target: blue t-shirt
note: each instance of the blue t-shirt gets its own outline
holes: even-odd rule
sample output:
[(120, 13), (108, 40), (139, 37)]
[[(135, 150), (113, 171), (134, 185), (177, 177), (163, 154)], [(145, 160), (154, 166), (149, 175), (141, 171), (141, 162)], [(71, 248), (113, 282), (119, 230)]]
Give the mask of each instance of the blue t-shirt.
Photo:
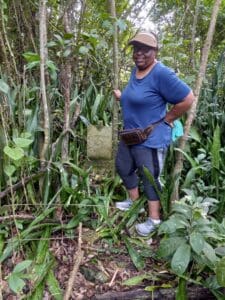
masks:
[[(135, 74), (136, 72), (136, 66), (132, 71), (130, 79), (121, 96), (121, 101), (123, 121), (124, 129), (140, 128), (144, 129), (149, 125), (158, 121), (165, 117), (168, 103), (172, 104), (176, 104), (180, 102), (188, 95), (191, 90), (185, 83), (176, 76), (175, 72), (161, 63), (159, 61), (148, 74), (143, 79), (137, 79)], [(140, 145), (151, 148), (163, 148), (168, 146), (171, 142), (171, 127), (162, 122), (156, 126), (145, 142)]]

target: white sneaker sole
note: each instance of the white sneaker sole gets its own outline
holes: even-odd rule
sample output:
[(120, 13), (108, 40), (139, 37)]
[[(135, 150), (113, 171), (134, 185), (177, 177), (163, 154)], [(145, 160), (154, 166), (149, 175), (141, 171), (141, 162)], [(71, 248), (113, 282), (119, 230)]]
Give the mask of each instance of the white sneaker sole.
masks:
[[(131, 208), (126, 208), (115, 206), (116, 208), (122, 211), (127, 211)], [(143, 209), (142, 207), (139, 211), (139, 213), (144, 213), (145, 211), (144, 207)]]

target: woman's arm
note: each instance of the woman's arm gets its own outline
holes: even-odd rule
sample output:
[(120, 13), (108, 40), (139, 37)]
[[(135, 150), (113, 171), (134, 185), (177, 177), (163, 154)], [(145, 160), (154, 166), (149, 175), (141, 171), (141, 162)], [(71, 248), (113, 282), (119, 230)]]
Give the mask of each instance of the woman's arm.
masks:
[(174, 121), (180, 117), (186, 112), (189, 110), (193, 102), (195, 97), (194, 96), (193, 92), (191, 91), (182, 101), (177, 104), (176, 104), (172, 107), (170, 111), (168, 111), (164, 119), (164, 121), (170, 125), (172, 128), (173, 121)]

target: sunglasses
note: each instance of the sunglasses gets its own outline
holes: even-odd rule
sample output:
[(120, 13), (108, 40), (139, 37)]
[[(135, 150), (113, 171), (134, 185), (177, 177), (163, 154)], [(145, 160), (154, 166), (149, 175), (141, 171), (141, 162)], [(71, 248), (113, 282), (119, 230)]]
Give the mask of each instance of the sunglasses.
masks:
[(146, 53), (150, 51), (155, 50), (155, 48), (149, 46), (141, 45), (134, 45), (133, 48), (133, 52), (135, 53), (139, 52)]

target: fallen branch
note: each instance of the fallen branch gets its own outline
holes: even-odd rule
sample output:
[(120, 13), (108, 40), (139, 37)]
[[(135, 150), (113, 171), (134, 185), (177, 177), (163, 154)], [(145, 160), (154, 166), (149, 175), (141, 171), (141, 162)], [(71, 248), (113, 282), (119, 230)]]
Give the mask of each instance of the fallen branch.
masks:
[[(172, 289), (162, 289), (156, 290), (153, 292), (149, 292), (139, 288), (134, 290), (123, 292), (108, 292), (104, 294), (100, 295), (96, 295), (90, 299), (95, 300), (131, 300), (129, 299), (135, 300), (150, 299), (159, 300), (163, 299), (170, 300), (174, 300), (176, 296), (176, 289), (170, 288)], [(215, 296), (207, 289), (203, 287), (195, 287), (197, 286), (188, 288), (188, 290), (187, 294), (189, 300), (203, 300), (208, 299), (206, 300), (211, 300), (215, 299)]]
[(78, 249), (74, 256), (74, 264), (73, 269), (69, 278), (69, 279), (66, 290), (63, 300), (69, 300), (72, 292), (74, 281), (80, 265), (83, 259), (84, 253), (85, 252), (81, 249), (82, 241), (82, 223), (80, 223), (79, 226), (78, 246)]
[(24, 220), (23, 219), (33, 220), (36, 218), (32, 215), (25, 214), (22, 214), (18, 215), (10, 215), (2, 217), (0, 217), (0, 222), (4, 222), (5, 221), (17, 219), (22, 220), (20, 219)]
[(45, 169), (42, 169), (37, 173), (30, 176), (25, 177), (24, 179), (17, 183), (11, 186), (7, 187), (4, 191), (0, 192), (0, 199), (4, 198), (6, 196), (11, 192), (13, 191), (13, 192), (24, 186), (26, 184), (32, 180), (36, 180), (45, 173), (47, 168), (43, 168)]

